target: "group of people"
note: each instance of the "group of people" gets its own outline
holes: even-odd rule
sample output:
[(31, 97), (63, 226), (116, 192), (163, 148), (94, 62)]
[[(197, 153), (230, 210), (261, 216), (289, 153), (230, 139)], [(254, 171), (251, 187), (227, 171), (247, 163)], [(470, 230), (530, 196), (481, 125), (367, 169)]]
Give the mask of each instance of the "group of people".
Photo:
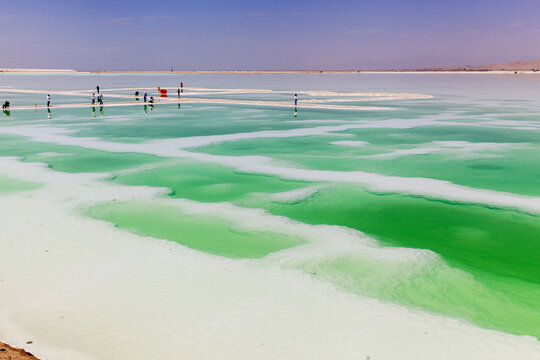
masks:
[[(154, 108), (154, 98), (152, 95), (149, 99), (147, 94), (146, 91), (143, 95), (143, 103), (145, 103), (144, 108), (144, 112), (146, 113), (148, 112), (146, 102), (150, 103), (150, 110), (153, 110)], [(135, 94), (136, 100), (139, 101), (139, 91), (136, 91)]]
[[(100, 92), (100, 87), (98, 86), (96, 86), (96, 88), (98, 95), (97, 100), (100, 105), (103, 105), (103, 96)], [(91, 102), (92, 100), (92, 105), (94, 105), (96, 101), (95, 93), (92, 93)]]
[[(150, 103), (154, 103), (154, 98), (152, 95), (149, 99), (147, 93), (144, 93), (143, 97), (143, 101), (144, 103), (148, 102)], [(160, 87), (157, 88), (159, 95), (160, 93), (160, 97), (167, 97), (167, 90)], [(181, 81), (180, 86), (177, 90), (178, 97), (180, 98), (180, 94), (183, 93), (183, 81), (182, 83)], [(139, 91), (136, 91), (135, 95), (137, 102), (139, 98)]]
[[(97, 88), (98, 95), (97, 100), (100, 105), (103, 105), (103, 96), (101, 93), (100, 95), (99, 86), (95, 87)], [(50, 107), (51, 99), (51, 97), (49, 93), (46, 98), (47, 103), (47, 107)], [(92, 105), (94, 105), (96, 101), (95, 93), (93, 93), (91, 99)], [(9, 103), (7, 100), (3, 106), (3, 110), (7, 103), (7, 107), (9, 107)]]
[[(102, 94), (98, 94), (97, 100), (100, 105), (103, 105), (103, 96)], [(94, 105), (96, 100), (95, 93), (93, 93), (91, 99), (92, 105)]]
[[(100, 92), (100, 87), (96, 85), (96, 90), (98, 95), (97, 98), (97, 103), (103, 106), (103, 96)], [(154, 97), (151, 95), (148, 99), (148, 94), (144, 92), (143, 99), (144, 103), (154, 104)], [(2, 106), (2, 110), (8, 110), (10, 107), (10, 102), (6, 99)], [(46, 98), (47, 108), (51, 107), (51, 95), (47, 94)], [(183, 82), (181, 82), (179, 87), (177, 91), (178, 96), (180, 99), (180, 94), (183, 93)], [(92, 93), (91, 102), (92, 106), (96, 104), (96, 94)], [(158, 87), (158, 91), (162, 94), (167, 91)], [(136, 90), (135, 95), (138, 101), (139, 92)], [(295, 106), (297, 101), (296, 98), (296, 93), (295, 96)], [(177, 105), (180, 107), (180, 104)]]
[[(149, 94), (145, 93), (143, 95), (143, 101), (144, 103), (148, 102), (150, 103), (154, 103), (154, 98), (155, 97), (151, 96), (148, 101), (148, 95)], [(138, 100), (139, 92), (137, 91), (136, 90), (135, 95), (138, 102)]]
[[(148, 94), (145, 92), (143, 96), (143, 103), (150, 103), (152, 107), (155, 101), (152, 95), (148, 100)], [(103, 105), (103, 96), (100, 92), (100, 87), (96, 85), (96, 89), (98, 94), (97, 98), (97, 102), (101, 105)], [(5, 113), (10, 107), (10, 102), (6, 99), (3, 105), (2, 103), (2, 109)], [(297, 112), (298, 98), (297, 94), (294, 94), (294, 103), (295, 107), (294, 116), (297, 117)], [(183, 82), (180, 83), (180, 87), (177, 91), (179, 99), (182, 92), (183, 94)], [(50, 108), (51, 97), (49, 93), (46, 98), (47, 104), (47, 108)], [(92, 105), (95, 105), (96, 99), (95, 93), (92, 93), (91, 102)], [(139, 97), (139, 91), (136, 91), (135, 94), (137, 100), (139, 100), (138, 95)], [(163, 94), (163, 92), (161, 92), (161, 88), (158, 87), (158, 91)], [(179, 109), (181, 104), (178, 104)], [(101, 114), (103, 115), (102, 109)]]

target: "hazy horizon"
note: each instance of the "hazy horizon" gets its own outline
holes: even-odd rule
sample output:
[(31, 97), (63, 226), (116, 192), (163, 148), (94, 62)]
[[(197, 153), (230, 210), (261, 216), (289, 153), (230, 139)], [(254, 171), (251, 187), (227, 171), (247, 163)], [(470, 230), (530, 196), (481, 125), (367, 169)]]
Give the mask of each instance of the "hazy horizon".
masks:
[(480, 65), (520, 60), (534, 60), (540, 58), (540, 18), (530, 11), (536, 5), (534, 0), (498, 1), (457, 1), (443, 4), (422, 0), (411, 2), (384, 0), (374, 3), (340, 0), (329, 3), (321, 1), (298, 1), (293, 6), (280, 0), (269, 3), (246, 1), (210, 1), (190, 2), (165, 0), (156, 5), (142, 1), (111, 1), (103, 4), (78, 1), (64, 1), (52, 0), (46, 3), (33, 0), (21, 2), (1, 0), (0, 31), (5, 34), (0, 57), (0, 68), (58, 68), (81, 70), (170, 70), (171, 66), (176, 70), (292, 70), (323, 69), (333, 70), (411, 68), (441, 66)]

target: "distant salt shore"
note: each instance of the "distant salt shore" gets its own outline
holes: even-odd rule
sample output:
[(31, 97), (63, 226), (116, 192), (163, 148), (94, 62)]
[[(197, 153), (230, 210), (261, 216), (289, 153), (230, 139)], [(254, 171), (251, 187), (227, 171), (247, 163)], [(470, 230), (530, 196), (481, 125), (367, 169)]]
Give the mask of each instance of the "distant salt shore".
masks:
[(66, 73), (78, 73), (79, 71), (67, 69), (24, 69), (4, 68), (0, 68), (0, 73), (12, 73), (10, 72), (19, 73), (59, 73), (57, 72)]
[(432, 70), (412, 69), (378, 70), (181, 70), (169, 71), (147, 70), (116, 70), (94, 71), (82, 71), (66, 69), (22, 69), (0, 68), (0, 73), (85, 73), (100, 74), (98, 73), (113, 74), (117, 73), (124, 74), (248, 74), (340, 74), (363, 73), (390, 73), (423, 74), (540, 74), (540, 71), (526, 70)]

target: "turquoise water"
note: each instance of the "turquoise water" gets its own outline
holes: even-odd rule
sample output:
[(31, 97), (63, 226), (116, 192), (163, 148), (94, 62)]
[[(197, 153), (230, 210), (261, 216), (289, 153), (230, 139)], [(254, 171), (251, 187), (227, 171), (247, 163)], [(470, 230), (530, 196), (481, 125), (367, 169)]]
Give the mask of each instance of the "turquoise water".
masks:
[(4, 176), (0, 176), (0, 195), (5, 194), (21, 191), (27, 190), (31, 190), (39, 188), (40, 184), (37, 183), (25, 182), (8, 177)]
[[(484, 328), (540, 338), (540, 215), (533, 210), (478, 201), (453, 200), (452, 194), (435, 187), (419, 194), (399, 189), (404, 178), (434, 179), (498, 197), (504, 194), (539, 202), (540, 158), (540, 77), (536, 75), (377, 74), (231, 75), (109, 75), (2, 75), (0, 85), (23, 89), (78, 90), (100, 88), (172, 87), (183, 81), (186, 87), (270, 89), (288, 91), (317, 90), (348, 92), (402, 92), (434, 95), (432, 99), (399, 99), (384, 101), (330, 102), (334, 104), (386, 107), (391, 109), (362, 111), (291, 108), (229, 104), (159, 104), (152, 110), (142, 106), (89, 108), (42, 110), (13, 110), (9, 117), (0, 113), (0, 156), (16, 156), (23, 162), (45, 163), (52, 171), (72, 173), (103, 173), (105, 180), (122, 186), (145, 186), (165, 188), (163, 199), (184, 199), (204, 203), (231, 203), (244, 209), (262, 210), (305, 224), (342, 226), (364, 233), (384, 248), (429, 250), (407, 260), (379, 259), (361, 250), (350, 251), (337, 239), (331, 239), (336, 252), (305, 255), (303, 248), (312, 241), (282, 232), (245, 230), (215, 216), (191, 215), (145, 200), (89, 204), (80, 213), (138, 234), (176, 242), (198, 251), (234, 259), (258, 261), (287, 250), (289, 261), (276, 265), (305, 272), (320, 281), (332, 283), (343, 291), (466, 320)], [(364, 183), (347, 182), (352, 171), (391, 176), (395, 190), (378, 190)], [(250, 94), (206, 95), (210, 98), (290, 101), (290, 94)], [(3, 92), (0, 86), (0, 97), (10, 98), (12, 105), (33, 105), (41, 95)], [(53, 138), (36, 141), (36, 129), (61, 130), (73, 142), (65, 146)], [(0, 195), (37, 187), (0, 176)], [(249, 156), (261, 156), (283, 170), (278, 174), (254, 168)], [(312, 173), (333, 171), (333, 180), (285, 175), (298, 169)], [(201, 142), (174, 153), (182, 143), (167, 142), (175, 139), (199, 137)], [(59, 96), (57, 102), (69, 103), (88, 101), (77, 96)], [(230, 139), (230, 135), (247, 134), (243, 139)], [(206, 141), (207, 136), (223, 136), (216, 140)]]

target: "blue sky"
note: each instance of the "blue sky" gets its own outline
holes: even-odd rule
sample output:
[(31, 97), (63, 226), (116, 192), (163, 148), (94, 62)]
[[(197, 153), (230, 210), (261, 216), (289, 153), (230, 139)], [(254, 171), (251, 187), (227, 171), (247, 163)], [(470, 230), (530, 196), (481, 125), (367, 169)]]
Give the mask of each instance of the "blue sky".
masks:
[(0, 0), (0, 31), (2, 42), (0, 49), (0, 67), (71, 68), (81, 70), (147, 69), (164, 70), (171, 68), (188, 70), (231, 69), (341, 69), (440, 66), (468, 64), (473, 65), (514, 60), (540, 59), (540, 15), (538, 0), (444, 0), (419, 0), (323, 1), (319, 0), (273, 1), (162, 0), (158, 1), (125, 0), (61, 0)]

